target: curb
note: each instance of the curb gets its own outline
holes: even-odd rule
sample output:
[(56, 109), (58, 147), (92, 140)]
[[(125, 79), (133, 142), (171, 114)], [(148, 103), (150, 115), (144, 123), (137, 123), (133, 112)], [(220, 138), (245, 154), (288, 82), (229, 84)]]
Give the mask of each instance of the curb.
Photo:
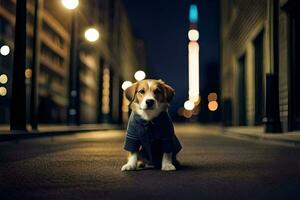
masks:
[(300, 140), (287, 139), (281, 138), (272, 138), (262, 135), (255, 135), (247, 134), (236, 132), (224, 130), (222, 133), (224, 136), (238, 139), (242, 139), (250, 141), (254, 141), (264, 143), (280, 145), (284, 146), (293, 147), (300, 147)]
[(24, 139), (32, 139), (46, 137), (60, 136), (71, 135), (84, 132), (102, 131), (115, 130), (122, 130), (123, 128), (124, 127), (120, 126), (115, 125), (117, 126), (110, 126), (90, 128), (74, 128), (63, 130), (54, 130), (36, 131), (32, 131), (24, 132), (26, 131), (17, 132), (11, 133), (13, 132), (9, 132), (2, 134), (0, 134), (0, 142), (11, 141), (16, 141)]

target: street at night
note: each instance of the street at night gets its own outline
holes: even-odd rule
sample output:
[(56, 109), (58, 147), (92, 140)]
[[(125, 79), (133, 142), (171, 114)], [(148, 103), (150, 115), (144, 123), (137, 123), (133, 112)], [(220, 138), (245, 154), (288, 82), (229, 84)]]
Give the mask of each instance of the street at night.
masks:
[(0, 0), (0, 200), (69, 199), (87, 200), (92, 199), (124, 199), (245, 200), (300, 200), (300, 58), (300, 0), (106, 0)]
[(125, 172), (121, 172), (121, 167), (126, 161), (127, 154), (123, 149), (125, 131), (121, 130), (98, 131), (71, 135), (22, 140), (10, 142), (4, 142), (0, 144), (0, 193), (1, 199), (300, 199), (300, 149), (231, 138), (223, 136), (218, 127), (193, 125), (176, 125), (176, 132), (183, 146), (183, 150), (178, 157), (182, 165), (180, 169), (174, 172), (165, 172), (157, 169), (153, 169)]

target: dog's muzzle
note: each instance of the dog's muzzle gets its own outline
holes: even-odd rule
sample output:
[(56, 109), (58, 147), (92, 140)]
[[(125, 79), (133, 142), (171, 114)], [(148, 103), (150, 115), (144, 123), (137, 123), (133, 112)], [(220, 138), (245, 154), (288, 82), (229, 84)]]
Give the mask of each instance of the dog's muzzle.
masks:
[(145, 101), (147, 108), (145, 109), (153, 109), (155, 104), (155, 101), (152, 99), (148, 99)]

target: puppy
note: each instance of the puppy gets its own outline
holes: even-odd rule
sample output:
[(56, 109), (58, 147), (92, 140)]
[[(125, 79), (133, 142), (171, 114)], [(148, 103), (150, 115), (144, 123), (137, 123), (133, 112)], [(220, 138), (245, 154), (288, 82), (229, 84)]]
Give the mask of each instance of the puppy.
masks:
[(176, 154), (180, 151), (182, 147), (176, 136), (175, 137), (174, 128), (171, 119), (168, 113), (168, 106), (174, 95), (174, 90), (162, 81), (158, 80), (147, 79), (135, 83), (125, 90), (125, 96), (130, 101), (130, 105), (132, 112), (130, 116), (127, 128), (127, 134), (125, 140), (124, 149), (130, 152), (128, 162), (120, 168), (123, 171), (135, 170), (138, 168), (146, 166), (152, 166), (161, 168), (161, 170), (167, 171), (176, 170), (176, 163), (177, 165)]

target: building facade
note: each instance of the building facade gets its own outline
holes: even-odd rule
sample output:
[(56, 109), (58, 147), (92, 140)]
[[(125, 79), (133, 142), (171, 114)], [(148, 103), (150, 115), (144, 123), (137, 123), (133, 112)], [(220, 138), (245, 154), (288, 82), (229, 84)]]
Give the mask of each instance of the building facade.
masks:
[[(221, 7), (221, 85), (223, 105), (223, 122), (227, 125), (236, 125), (245, 126), (262, 125), (268, 120), (266, 111), (268, 106), (271, 102), (267, 86), (267, 75), (276, 73), (275, 64), (277, 58), (274, 52), (278, 51), (278, 80), (279, 86), (276, 90), (279, 94), (279, 113), (281, 127), (285, 131), (299, 129), (299, 96), (295, 90), (296, 85), (300, 85), (295, 77), (299, 76), (299, 67), (297, 62), (294, 57), (298, 53), (299, 31), (299, 14), (294, 11), (299, 10), (299, 1), (291, 0), (221, 0)], [(274, 35), (274, 29), (278, 34), (278, 40)], [(278, 23), (274, 22), (278, 16)], [(274, 6), (278, 7), (277, 11)]]
[[(79, 68), (80, 96), (80, 123), (114, 122), (120, 122), (122, 118), (121, 108), (122, 100), (122, 95), (121, 84), (123, 80), (132, 80), (134, 72), (140, 68), (144, 68), (144, 65), (137, 56), (137, 50), (136, 45), (139, 41), (134, 36), (131, 31), (131, 26), (125, 9), (121, 0), (82, 0), (76, 11), (78, 22), (78, 49), (77, 64)], [(40, 55), (40, 62), (38, 79), (39, 89), (39, 119), (40, 123), (67, 123), (68, 108), (69, 88), (68, 89), (69, 75), (71, 24), (72, 11), (67, 10), (62, 6), (60, 1), (56, 1), (44, 1), (41, 11), (41, 29), (40, 38), (41, 42)], [(14, 43), (13, 45), (14, 34), (15, 14), (16, 0), (0, 0), (0, 47), (7, 44), (10, 48), (10, 53), (6, 56), (0, 56), (0, 75), (3, 74), (9, 78), (5, 86), (8, 92), (0, 98), (0, 110), (1, 112), (0, 123), (9, 123), (9, 110), (11, 87), (12, 66)], [(32, 48), (34, 9), (34, 0), (28, 0), (27, 3), (27, 66), (26, 71), (24, 73), (26, 78), (28, 106), (29, 107), (30, 90), (31, 84)], [(84, 40), (84, 30), (89, 27), (96, 27), (100, 33), (100, 40), (92, 44)]]

